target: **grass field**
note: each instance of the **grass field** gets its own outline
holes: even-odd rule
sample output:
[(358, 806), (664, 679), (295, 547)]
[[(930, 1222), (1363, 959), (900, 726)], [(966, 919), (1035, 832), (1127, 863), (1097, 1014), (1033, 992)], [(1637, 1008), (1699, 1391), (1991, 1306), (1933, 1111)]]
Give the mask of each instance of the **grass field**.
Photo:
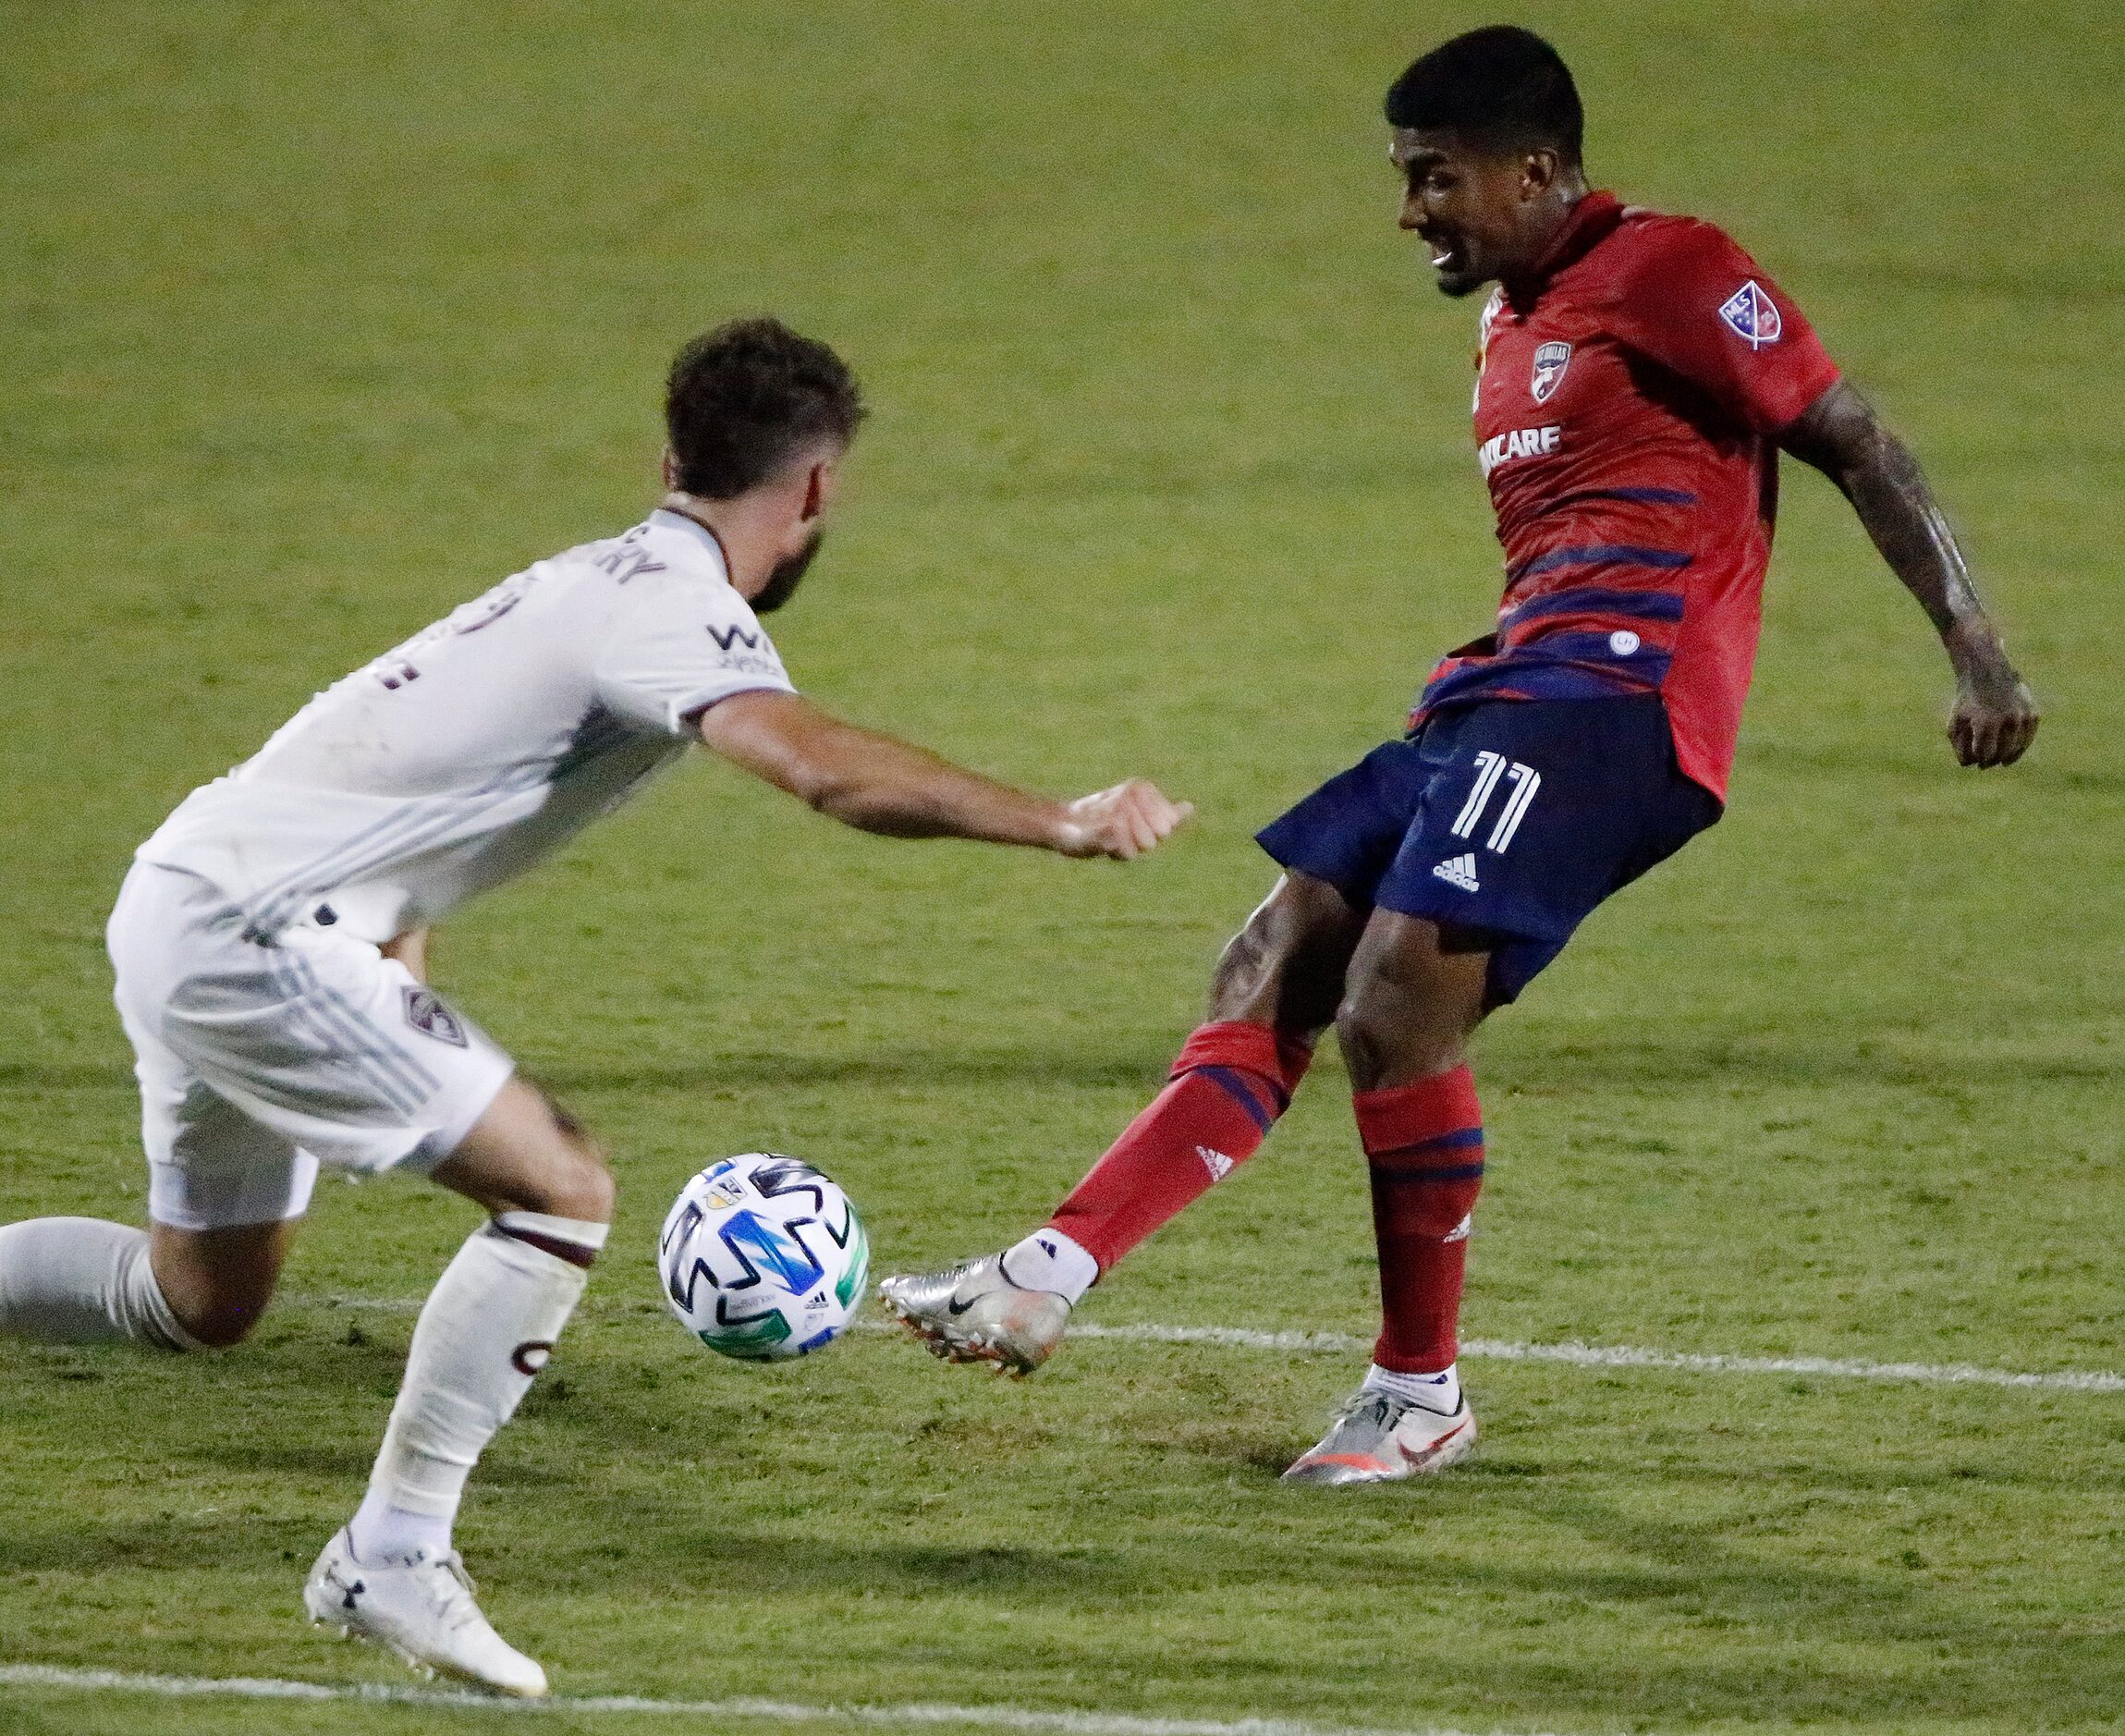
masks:
[[(1412, 51), (1486, 15), (1470, 5), (945, 5), (9, 4), (0, 5), (0, 287), (10, 353), (1, 406), (0, 1216), (142, 1209), (133, 1099), (100, 933), (129, 849), (190, 786), (243, 755), (313, 689), (531, 557), (632, 521), (652, 483), (656, 379), (678, 339), (727, 313), (770, 307), (854, 357), (876, 405), (832, 552), (776, 635), (801, 685), (839, 710), (1058, 792), (1142, 771), (1202, 804), (1190, 834), (1130, 869), (861, 839), (704, 762), (441, 938), (437, 978), (614, 1144), (624, 1193), (615, 1246), (550, 1375), (483, 1463), (459, 1532), (494, 1617), (573, 1693), (1562, 1731), (2102, 1730), (2125, 1727), (2125, 1394), (1471, 1360), (1485, 1445), (1437, 1485), (1301, 1498), (1275, 1486), (1362, 1357), (1092, 1339), (1024, 1387), (948, 1371), (880, 1333), (773, 1371), (705, 1357), (660, 1314), (649, 1255), (669, 1194), (705, 1158), (768, 1143), (814, 1157), (863, 1204), (881, 1272), (995, 1246), (1043, 1212), (1160, 1079), (1219, 943), (1268, 883), (1250, 829), (1386, 733), (1436, 652), (1480, 629), (1498, 580), (1465, 418), (1472, 306), (1442, 303), (1394, 224), (1377, 94)], [(2073, 0), (1892, 5), (1543, 6), (1586, 92), (1600, 180), (1736, 228), (1927, 458), (2051, 717), (2021, 768), (1961, 775), (1939, 740), (1946, 668), (1921, 619), (1818, 479), (1790, 477), (1764, 655), (1727, 823), (1607, 911), (1479, 1047), (1494, 1151), (1465, 1325), (1481, 1339), (2068, 1371), (2122, 1367), (2125, 778), (2115, 643), (2125, 216), (2114, 107), (2125, 36)], [(277, 1311), (251, 1346), (206, 1363), (0, 1346), (0, 1663), (344, 1682), (405, 1679), (299, 1623), (299, 1574), (360, 1493), (420, 1298), (470, 1224), (458, 1202), (390, 1183), (324, 1188)], [(1365, 1332), (1374, 1313), (1363, 1171), (1331, 1059), (1259, 1159), (1122, 1268), (1085, 1320)], [(173, 1699), (0, 1683), (0, 1731), (488, 1730), (489, 1710)], [(541, 1729), (668, 1730), (676, 1715), (573, 1709)]]

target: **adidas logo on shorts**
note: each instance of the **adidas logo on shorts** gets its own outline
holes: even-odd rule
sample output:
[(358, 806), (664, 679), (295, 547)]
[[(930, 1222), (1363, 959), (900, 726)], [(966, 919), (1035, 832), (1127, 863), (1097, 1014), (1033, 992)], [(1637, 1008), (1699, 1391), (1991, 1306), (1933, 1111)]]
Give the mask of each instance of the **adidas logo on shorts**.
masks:
[(1465, 891), (1473, 892), (1480, 890), (1480, 884), (1476, 875), (1474, 855), (1471, 852), (1439, 863), (1432, 870), (1434, 875)]

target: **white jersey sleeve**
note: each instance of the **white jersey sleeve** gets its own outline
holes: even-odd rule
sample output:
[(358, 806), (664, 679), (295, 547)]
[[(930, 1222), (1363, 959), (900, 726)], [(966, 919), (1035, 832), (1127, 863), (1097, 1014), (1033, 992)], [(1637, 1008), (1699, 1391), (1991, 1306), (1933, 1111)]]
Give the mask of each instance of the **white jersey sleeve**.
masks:
[(597, 695), (605, 709), (635, 727), (681, 736), (690, 734), (690, 719), (718, 701), (745, 691), (795, 691), (777, 653), (751, 607), (729, 584), (684, 572), (665, 569), (633, 581), (596, 658), (592, 673)]

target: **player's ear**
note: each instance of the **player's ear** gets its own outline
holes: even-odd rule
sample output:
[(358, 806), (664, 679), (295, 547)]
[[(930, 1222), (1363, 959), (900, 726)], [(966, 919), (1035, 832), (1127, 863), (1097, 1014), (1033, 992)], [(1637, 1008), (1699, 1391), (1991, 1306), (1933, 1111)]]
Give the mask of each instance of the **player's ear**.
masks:
[(832, 496), (834, 481), (834, 462), (829, 458), (813, 464), (808, 470), (805, 482), (805, 495), (800, 515), (801, 520), (810, 521), (818, 519), (824, 511)]
[(1544, 147), (1530, 152), (1521, 159), (1520, 191), (1523, 200), (1534, 199), (1549, 189), (1558, 180), (1561, 165), (1557, 153), (1551, 148)]
[(663, 449), (661, 460), (661, 471), (664, 487), (667, 490), (677, 490), (678, 486), (679, 467), (676, 454), (667, 443)]

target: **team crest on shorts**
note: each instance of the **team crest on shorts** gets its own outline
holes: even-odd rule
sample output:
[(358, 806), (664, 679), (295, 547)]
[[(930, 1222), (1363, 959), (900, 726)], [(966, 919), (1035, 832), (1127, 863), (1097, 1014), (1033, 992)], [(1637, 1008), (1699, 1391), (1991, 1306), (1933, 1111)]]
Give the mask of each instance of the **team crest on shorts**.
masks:
[(1753, 350), (1777, 342), (1782, 335), (1782, 318), (1775, 303), (1754, 280), (1749, 280), (1718, 309), (1719, 316), (1735, 333), (1748, 343)]
[(1549, 341), (1539, 346), (1533, 353), (1530, 395), (1537, 405), (1546, 402), (1560, 384), (1571, 360), (1572, 345), (1562, 341)]
[(409, 1026), (436, 1040), (461, 1048), (469, 1047), (469, 1040), (463, 1024), (433, 990), (424, 986), (407, 986), (403, 991), (405, 1015)]

